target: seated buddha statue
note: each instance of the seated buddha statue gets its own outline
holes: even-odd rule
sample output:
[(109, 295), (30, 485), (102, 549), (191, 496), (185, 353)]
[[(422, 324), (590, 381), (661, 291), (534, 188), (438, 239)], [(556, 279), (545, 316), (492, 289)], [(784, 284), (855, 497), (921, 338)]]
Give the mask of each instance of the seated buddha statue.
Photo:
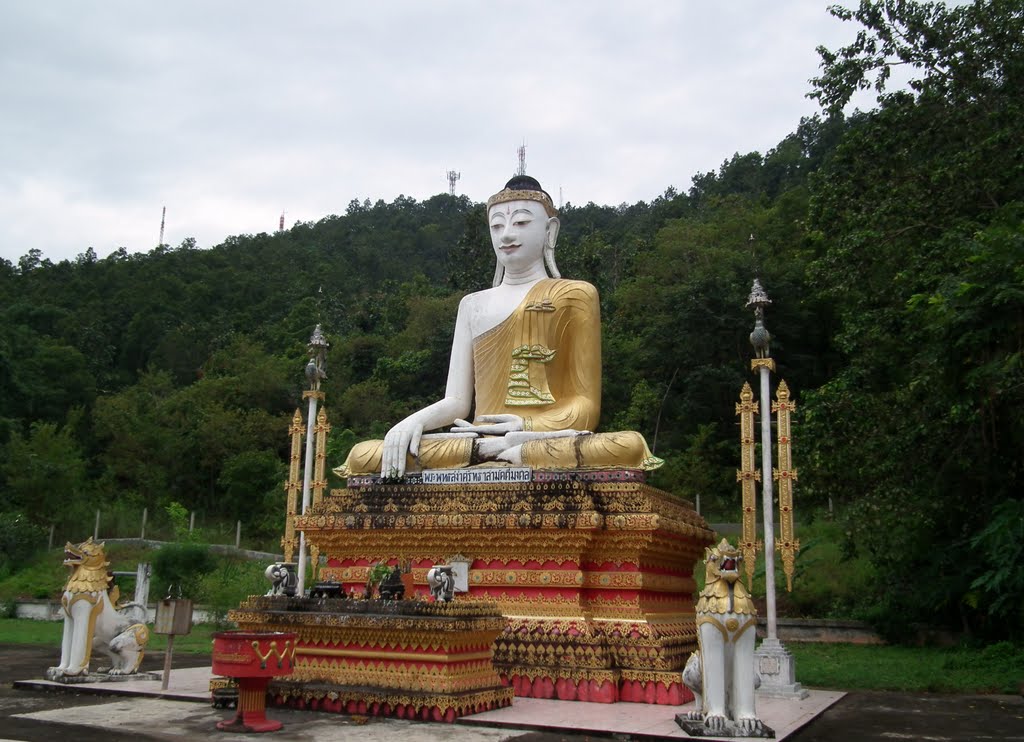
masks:
[(601, 409), (601, 334), (599, 301), (596, 289), (587, 282), (561, 279), (553, 257), (560, 224), (553, 201), (534, 178), (525, 175), (512, 178), (505, 188), (488, 200), (487, 218), (497, 263), (492, 287), (463, 297), (459, 305), (444, 398), (415, 412), (391, 428), (382, 441), (364, 441), (352, 448), (344, 466), (334, 470), (341, 476), (378, 474), (390, 479), (423, 469), (458, 468), (479, 465), (512, 465), (554, 470), (612, 468), (653, 469), (664, 463), (650, 452), (642, 435), (635, 432), (595, 433)]

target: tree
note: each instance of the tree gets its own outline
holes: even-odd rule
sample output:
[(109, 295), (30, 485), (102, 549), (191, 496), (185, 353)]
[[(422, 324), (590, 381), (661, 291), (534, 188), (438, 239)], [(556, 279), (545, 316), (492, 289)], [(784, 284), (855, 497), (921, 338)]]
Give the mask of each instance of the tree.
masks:
[(55, 423), (37, 422), (32, 424), (27, 435), (15, 433), (7, 443), (2, 471), (4, 479), (4, 509), (24, 513), (39, 526), (58, 525), (63, 529), (81, 524), (85, 520), (90, 506), (87, 499), (90, 490), (86, 472), (86, 464), (79, 448), (67, 427), (58, 427)]
[[(1024, 184), (1018, 164), (1024, 158), (1022, 49), (1024, 10), (1018, 2), (976, 2), (951, 8), (939, 3), (863, 1), (855, 11), (832, 9), (837, 16), (863, 24), (855, 43), (834, 53), (822, 49), (823, 71), (812, 94), (835, 111), (857, 90), (874, 84), (881, 93), (879, 110), (854, 117), (845, 136), (814, 182), (809, 223), (814, 258), (808, 278), (818, 301), (831, 306), (837, 325), (832, 344), (841, 361), (833, 377), (805, 398), (806, 436), (811, 442), (803, 492), (845, 501), (852, 547), (863, 550), (891, 575), (876, 595), (877, 617), (898, 616), (904, 629), (907, 619), (962, 621), (966, 627), (984, 627), (986, 607), (968, 599), (981, 574), (990, 568), (970, 546), (1002, 501), (1020, 497), (1022, 444), (1020, 359), (1024, 332), (1024, 303), (1019, 265), (1024, 264)], [(909, 92), (884, 93), (889, 70), (898, 63), (914, 68)], [(891, 570), (894, 540), (898, 537), (900, 570)]]
[(832, 5), (830, 13), (844, 21), (857, 21), (862, 27), (853, 43), (836, 51), (818, 47), (824, 73), (811, 81), (815, 89), (809, 94), (834, 114), (841, 111), (856, 91), (873, 88), (879, 93), (881, 101), (894, 68), (906, 66), (913, 69), (908, 85), (918, 95), (943, 97), (949, 103), (971, 102), (999, 92), (1009, 86), (1019, 86), (1024, 65), (1024, 9), (1018, 0), (977, 0), (950, 8), (941, 3), (906, 0), (861, 0), (856, 10)]

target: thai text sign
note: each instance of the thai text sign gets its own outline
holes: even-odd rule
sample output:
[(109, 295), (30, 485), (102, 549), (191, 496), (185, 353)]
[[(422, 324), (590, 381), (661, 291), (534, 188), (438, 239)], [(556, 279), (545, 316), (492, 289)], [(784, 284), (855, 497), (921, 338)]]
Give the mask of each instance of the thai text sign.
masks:
[(447, 470), (423, 470), (422, 475), (422, 483), (427, 484), (467, 484), (532, 482), (532, 469), (525, 467), (510, 468), (502, 467), (494, 468)]

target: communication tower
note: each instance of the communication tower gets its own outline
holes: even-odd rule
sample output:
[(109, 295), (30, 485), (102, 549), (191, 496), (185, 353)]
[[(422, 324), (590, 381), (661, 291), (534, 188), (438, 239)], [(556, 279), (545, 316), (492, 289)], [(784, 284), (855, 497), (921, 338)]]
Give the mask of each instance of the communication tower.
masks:
[(518, 146), (517, 152), (519, 165), (518, 166), (517, 175), (522, 176), (526, 174), (526, 147), (525, 140), (519, 148)]
[(162, 214), (160, 228), (160, 233), (158, 245), (163, 245), (164, 243), (165, 219), (166, 215), (166, 206), (164, 206), (162, 210)]
[(457, 181), (459, 181), (461, 177), (461, 173), (450, 169), (446, 174), (449, 187), (449, 194), (453, 196), (455, 195), (455, 188)]

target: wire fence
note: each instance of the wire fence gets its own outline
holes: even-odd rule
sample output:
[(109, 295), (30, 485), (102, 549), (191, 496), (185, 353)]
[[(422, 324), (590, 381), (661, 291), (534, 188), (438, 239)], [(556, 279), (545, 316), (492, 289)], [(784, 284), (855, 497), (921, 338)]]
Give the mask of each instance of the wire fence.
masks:
[[(242, 520), (208, 520), (201, 511), (189, 511), (187, 527), (175, 524), (165, 513), (144, 508), (137, 510), (114, 506), (95, 509), (89, 519), (74, 524), (52, 523), (48, 529), (47, 550), (69, 543), (79, 543), (90, 537), (95, 541), (133, 539), (158, 542), (172, 542), (186, 539), (207, 544), (229, 546), (237, 549), (270, 552), (280, 549), (280, 536), (269, 536), (263, 531), (246, 526)], [(282, 522), (280, 533), (284, 531)]]

